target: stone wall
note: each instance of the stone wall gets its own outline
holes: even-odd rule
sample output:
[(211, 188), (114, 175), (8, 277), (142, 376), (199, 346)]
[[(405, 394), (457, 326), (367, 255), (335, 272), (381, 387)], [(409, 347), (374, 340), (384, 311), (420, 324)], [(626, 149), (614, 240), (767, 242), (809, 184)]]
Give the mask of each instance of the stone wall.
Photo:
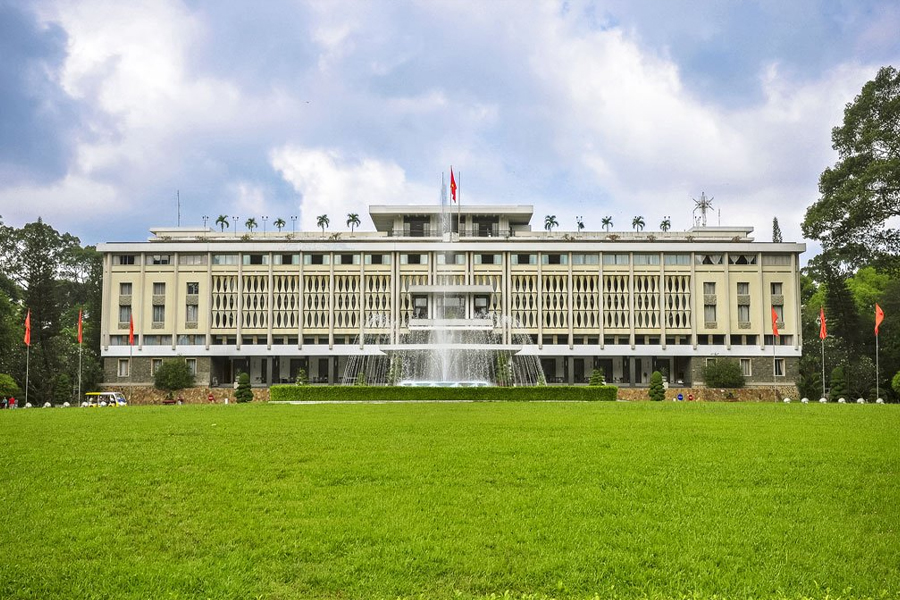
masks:
[[(121, 391), (127, 397), (130, 404), (139, 405), (159, 405), (166, 397), (166, 392), (158, 390), (150, 386), (117, 386), (113, 384), (105, 384), (101, 386), (102, 391)], [(175, 397), (181, 396), (186, 404), (208, 404), (208, 394), (212, 392), (216, 403), (223, 403), (226, 397), (231, 404), (235, 402), (235, 390), (231, 388), (217, 388), (196, 387), (183, 390)], [(269, 398), (269, 388), (253, 388), (254, 402), (267, 402)]]
[[(777, 396), (773, 387), (748, 387), (737, 389), (725, 389), (700, 387), (690, 388), (670, 388), (666, 390), (665, 401), (674, 401), (680, 392), (683, 396), (685, 402), (689, 401), (689, 397), (693, 396), (693, 402), (717, 401), (732, 402), (769, 402), (780, 401), (786, 397), (796, 401), (800, 399), (795, 385), (779, 385)], [(618, 399), (632, 401), (649, 400), (648, 388), (619, 388)]]

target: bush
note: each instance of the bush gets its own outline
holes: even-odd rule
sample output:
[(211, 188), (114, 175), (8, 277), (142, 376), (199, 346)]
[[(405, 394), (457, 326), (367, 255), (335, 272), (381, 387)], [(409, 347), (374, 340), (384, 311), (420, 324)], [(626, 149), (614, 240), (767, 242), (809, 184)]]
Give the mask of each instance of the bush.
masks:
[[(238, 380), (238, 386), (235, 395), (236, 400), (239, 404), (253, 401), (253, 394), (250, 382), (250, 377), (248, 373), (240, 373)], [(304, 387), (281, 386), (284, 387), (291, 387), (291, 389), (304, 389)]]
[(308, 378), (306, 370), (302, 368), (298, 370), (295, 380), (295, 384), (299, 386), (306, 385), (308, 384)]
[(340, 386), (311, 386), (275, 385), (270, 388), (270, 401), (346, 401), (423, 400), (516, 401), (568, 400), (573, 401), (616, 401), (618, 388), (614, 386), (557, 386), (511, 387), (456, 388), (448, 387)]
[(900, 397), (900, 372), (898, 372), (892, 379), (891, 383), (891, 387), (894, 392)]
[(738, 361), (733, 359), (719, 359), (707, 364), (703, 369), (703, 377), (706, 387), (717, 388), (742, 388), (745, 384), (745, 379)]
[(830, 385), (830, 393), (829, 391), (830, 400), (835, 401), (840, 398), (849, 398), (849, 391), (846, 382), (843, 368), (839, 366), (834, 368), (831, 374)]
[(606, 384), (604, 375), (602, 370), (598, 369), (594, 369), (591, 374), (589, 384), (591, 386), (602, 386)]
[(662, 374), (658, 371), (654, 371), (651, 376), (650, 381), (650, 386), (648, 392), (651, 401), (663, 401), (665, 398), (665, 388), (663, 382)]
[(154, 385), (156, 388), (167, 392), (168, 397), (172, 398), (173, 392), (193, 386), (194, 382), (194, 375), (191, 373), (186, 361), (180, 358), (164, 360), (154, 375)]
[(0, 373), (0, 397), (6, 398), (15, 397), (21, 394), (19, 386), (11, 376), (7, 374)]

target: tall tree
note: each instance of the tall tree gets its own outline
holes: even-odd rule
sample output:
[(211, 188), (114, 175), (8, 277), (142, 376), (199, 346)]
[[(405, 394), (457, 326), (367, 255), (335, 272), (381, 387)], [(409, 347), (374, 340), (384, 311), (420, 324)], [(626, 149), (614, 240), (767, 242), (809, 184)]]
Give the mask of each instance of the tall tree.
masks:
[(317, 227), (321, 228), (324, 236), (325, 230), (329, 225), (330, 221), (326, 213), (317, 217)]
[(221, 231), (224, 232), (224, 228), (229, 226), (228, 217), (227, 215), (219, 215), (215, 222), (216, 224), (220, 226)]
[(248, 230), (252, 233), (253, 229), (257, 227), (258, 226), (257, 222), (255, 218), (251, 217), (246, 220), (245, 225)]
[(781, 229), (778, 220), (775, 216), (773, 219), (772, 242), (779, 243), (783, 242)]
[(838, 152), (839, 160), (833, 167), (826, 168), (819, 180), (820, 199), (808, 208), (802, 226), (804, 237), (821, 241), (824, 254), (832, 261), (844, 266), (860, 264), (882, 263), (893, 268), (900, 268), (900, 231), (892, 217), (900, 215), (900, 73), (892, 67), (883, 67), (873, 80), (864, 85), (860, 94), (846, 106), (842, 125), (832, 130), (833, 148)]
[(355, 227), (360, 225), (360, 221), (359, 217), (357, 213), (348, 213), (347, 226), (351, 227), (351, 233), (353, 232)]
[(280, 233), (283, 228), (286, 224), (285, 220), (284, 219), (279, 217), (273, 223), (274, 226), (278, 229), (279, 233)]
[(662, 221), (660, 224), (660, 228), (663, 233), (667, 232), (671, 227), (671, 221), (669, 216), (666, 216)]
[(645, 226), (645, 222), (643, 216), (634, 216), (632, 223), (632, 227), (637, 231), (642, 231)]
[(555, 215), (547, 215), (545, 218), (544, 227), (549, 233), (553, 228), (558, 226), (558, 222)]
[(602, 227), (608, 232), (609, 228), (613, 226), (613, 220), (611, 216), (604, 216), (601, 222)]

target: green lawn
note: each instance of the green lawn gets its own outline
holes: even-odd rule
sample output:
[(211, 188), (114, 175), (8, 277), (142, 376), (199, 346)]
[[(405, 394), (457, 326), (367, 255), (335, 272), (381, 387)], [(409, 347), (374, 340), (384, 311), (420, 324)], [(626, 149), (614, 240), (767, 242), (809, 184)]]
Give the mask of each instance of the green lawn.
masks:
[(895, 598), (900, 596), (900, 406), (636, 403), (478, 403), (446, 404), (273, 406), (263, 405), (132, 407), (121, 409), (37, 409), (0, 412), (0, 598), (477, 598), (508, 595), (514, 598)]

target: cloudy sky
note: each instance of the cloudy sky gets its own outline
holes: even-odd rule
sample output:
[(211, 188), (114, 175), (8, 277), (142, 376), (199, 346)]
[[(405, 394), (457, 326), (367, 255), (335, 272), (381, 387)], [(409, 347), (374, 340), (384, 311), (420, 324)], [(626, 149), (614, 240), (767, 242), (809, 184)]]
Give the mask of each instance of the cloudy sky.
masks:
[(461, 173), (462, 202), (469, 204), (533, 204), (538, 228), (547, 214), (555, 214), (563, 230), (574, 229), (576, 215), (582, 215), (588, 229), (599, 229), (602, 216), (612, 215), (616, 229), (630, 230), (632, 216), (643, 216), (652, 230), (668, 215), (675, 229), (690, 228), (694, 197), (713, 196), (723, 224), (753, 225), (758, 239), (770, 239), (772, 216), (778, 216), (786, 239), (799, 240), (804, 208), (817, 198), (817, 175), (835, 160), (829, 130), (841, 121), (843, 108), (883, 64), (900, 65), (900, 5), (894, 0), (792, 0), (663, 2), (552, 0), (268, 0), (259, 4), (219, 0), (0, 0), (0, 216), (16, 227), (39, 217), (89, 243), (145, 239), (151, 226), (176, 224), (176, 191), (180, 192), (182, 225), (202, 225), (202, 217), (237, 216), (239, 221), (299, 217), (298, 228), (314, 230), (316, 215), (329, 214), (332, 232), (345, 230), (346, 213), (358, 212), (368, 230), (367, 204), (439, 202), (440, 175), (452, 166)]

